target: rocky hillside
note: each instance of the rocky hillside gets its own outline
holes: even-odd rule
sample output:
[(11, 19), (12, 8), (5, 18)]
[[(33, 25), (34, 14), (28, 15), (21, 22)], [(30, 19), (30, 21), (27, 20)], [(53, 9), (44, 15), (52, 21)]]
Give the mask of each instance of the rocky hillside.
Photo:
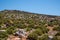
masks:
[[(15, 34), (18, 28), (19, 29), (23, 29), (27, 31), (25, 32), (30, 32), (26, 39), (27, 40), (27, 39), (32, 40), (49, 40), (47, 39), (51, 40), (50, 39), (48, 38), (52, 36), (54, 38), (52, 40), (60, 40), (59, 38), (60, 34), (60, 16), (58, 16), (46, 15), (33, 13), (23, 11), (15, 10), (2, 10), (4, 11), (0, 11), (0, 40), (3, 40), (1, 39), (6, 40), (9, 36), (10, 35), (14, 35), (15, 38)], [(23, 33), (22, 32), (22, 34), (23, 34)]]
[(51, 20), (58, 19), (59, 21), (60, 17), (58, 16), (46, 15), (34, 13), (27, 12), (23, 11), (15, 10), (2, 10), (4, 11), (0, 11), (0, 15), (2, 13), (4, 17), (2, 18), (12, 18), (13, 17), (15, 19), (22, 19), (20, 18), (25, 19), (31, 19), (29, 18), (36, 20)]

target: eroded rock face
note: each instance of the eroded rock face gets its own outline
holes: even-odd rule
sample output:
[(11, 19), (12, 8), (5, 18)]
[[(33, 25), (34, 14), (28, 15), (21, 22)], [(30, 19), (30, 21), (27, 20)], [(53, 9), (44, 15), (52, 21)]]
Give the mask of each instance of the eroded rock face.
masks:
[(26, 37), (27, 36), (27, 32), (23, 29), (18, 29), (15, 34), (16, 34), (21, 37)]
[(27, 38), (27, 31), (26, 33), (24, 29), (18, 29), (14, 35), (10, 35), (7, 40), (26, 40)]

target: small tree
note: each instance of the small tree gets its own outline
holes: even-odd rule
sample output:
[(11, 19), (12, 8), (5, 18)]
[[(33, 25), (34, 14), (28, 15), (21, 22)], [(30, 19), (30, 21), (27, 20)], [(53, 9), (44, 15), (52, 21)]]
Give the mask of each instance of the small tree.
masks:
[(33, 32), (35, 33), (39, 36), (43, 34), (42, 30), (38, 28)]
[(4, 38), (8, 37), (8, 33), (6, 32), (0, 32), (0, 39), (6, 39)]
[(56, 27), (55, 26), (53, 30), (60, 31), (60, 26)]
[(16, 30), (14, 29), (16, 28), (12, 26), (8, 28), (7, 27), (6, 32), (9, 34), (13, 34)]
[(37, 38), (38, 35), (35, 33), (31, 33), (28, 37), (29, 40), (37, 40), (38, 36)]

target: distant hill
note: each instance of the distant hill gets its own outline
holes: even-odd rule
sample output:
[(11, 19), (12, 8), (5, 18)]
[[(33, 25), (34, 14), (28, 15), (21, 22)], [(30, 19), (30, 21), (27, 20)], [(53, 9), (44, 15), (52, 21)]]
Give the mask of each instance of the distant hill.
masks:
[[(27, 18), (27, 19), (30, 19), (31, 18), (34, 19), (34, 20), (37, 19), (37, 20), (43, 19), (43, 20), (45, 19), (45, 20), (53, 20), (54, 19), (60, 20), (60, 16), (46, 15), (45, 14), (30, 13), (30, 12), (20, 11), (20, 10), (3, 10), (3, 11), (0, 11), (1, 14), (4, 14), (5, 16), (4, 17), (8, 18), (9, 17), (11, 18), (12, 15), (16, 19), (16, 18), (19, 19), (20, 18), (26, 19)], [(6, 17), (7, 16), (7, 17)]]

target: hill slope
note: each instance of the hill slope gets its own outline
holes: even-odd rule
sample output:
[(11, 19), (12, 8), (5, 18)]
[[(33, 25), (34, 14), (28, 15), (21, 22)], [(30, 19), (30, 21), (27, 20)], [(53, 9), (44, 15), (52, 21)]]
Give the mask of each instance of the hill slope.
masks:
[(36, 19), (34, 18), (39, 19), (47, 19), (45, 20), (52, 19), (58, 19), (59, 21), (60, 17), (58, 16), (46, 15), (33, 13), (27, 12), (16, 10), (2, 10), (4, 11), (0, 11), (0, 13), (5, 14), (3, 15), (7, 16), (8, 19), (9, 15), (11, 17), (12, 16), (16, 18), (18, 17), (18, 18), (22, 17), (20, 18), (32, 18)]
[[(30, 13), (30, 12), (19, 11), (19, 10), (3, 10), (3, 11), (0, 11), (0, 30), (6, 30), (4, 32), (0, 32), (0, 39), (8, 37), (8, 35), (11, 35), (11, 34), (14, 35), (15, 32), (16, 32), (16, 30), (18, 27), (19, 29), (25, 29), (27, 31), (31, 32), (32, 30), (35, 30), (35, 31), (33, 31), (31, 34), (29, 34), (28, 39), (32, 40), (36, 40), (39, 39), (39, 40), (41, 39), (41, 36), (43, 38), (42, 40), (44, 39), (48, 40), (48, 36), (51, 34), (53, 36), (52, 33), (54, 34), (56, 30), (56, 32), (58, 32), (57, 34), (54, 35), (55, 36), (55, 35), (57, 36), (60, 35), (60, 32), (59, 33), (60, 29), (59, 28), (60, 28), (60, 16), (43, 15), (43, 14)], [(46, 36), (46, 38), (43, 37)], [(5, 39), (3, 39), (3, 40), (5, 40)], [(51, 32), (53, 32), (51, 33)], [(6, 33), (4, 34), (4, 33)], [(1, 35), (3, 35), (1, 36)], [(42, 36), (42, 35), (44, 35)], [(38, 37), (40, 37), (38, 38)], [(59, 38), (57, 37), (57, 38)], [(39, 39), (40, 38), (40, 39)], [(54, 39), (54, 38), (53, 38)]]

